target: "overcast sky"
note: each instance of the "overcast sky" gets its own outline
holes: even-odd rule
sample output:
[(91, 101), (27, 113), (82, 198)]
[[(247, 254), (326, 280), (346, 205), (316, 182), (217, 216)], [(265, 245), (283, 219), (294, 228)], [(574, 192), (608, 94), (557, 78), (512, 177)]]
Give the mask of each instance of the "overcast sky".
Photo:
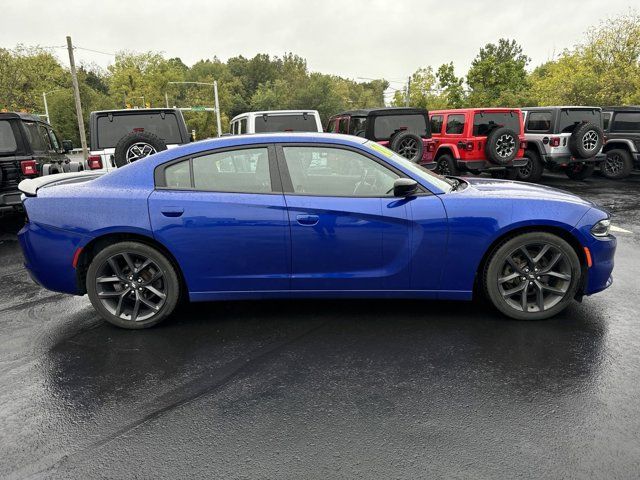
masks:
[[(66, 35), (71, 35), (76, 45), (106, 52), (122, 50), (163, 52), (168, 57), (179, 57), (187, 64), (216, 55), (223, 60), (236, 55), (252, 56), (259, 52), (277, 55), (293, 52), (307, 59), (310, 70), (353, 78), (370, 77), (402, 80), (419, 67), (453, 61), (459, 75), (464, 75), (480, 47), (501, 37), (516, 39), (532, 59), (531, 66), (535, 66), (582, 40), (584, 31), (609, 16), (627, 12), (639, 2), (626, 0), (456, 0), (264, 0), (204, 1), (182, 0), (86, 0), (1, 0), (2, 22), (0, 30), (0, 47), (12, 48), (17, 44), (52, 46), (64, 46)], [(114, 60), (111, 56), (77, 50), (77, 62), (94, 62), (104, 67)], [(57, 49), (56, 54), (67, 64), (65, 50)]]

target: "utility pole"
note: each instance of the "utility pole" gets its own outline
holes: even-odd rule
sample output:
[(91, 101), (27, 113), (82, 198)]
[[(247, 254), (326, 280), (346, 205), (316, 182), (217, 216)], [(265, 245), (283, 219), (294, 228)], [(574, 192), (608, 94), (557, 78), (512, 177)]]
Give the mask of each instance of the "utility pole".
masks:
[(84, 124), (81, 103), (79, 87), (74, 57), (73, 47), (71, 37), (67, 36), (66, 38), (70, 62), (70, 67), (74, 92), (74, 97), (81, 143), (81, 148), (82, 146), (84, 160), (87, 161), (88, 155), (86, 137)]
[(406, 91), (406, 95), (405, 106), (408, 107), (409, 107), (410, 101), (410, 90), (411, 80), (411, 76), (409, 76), (408, 79)]
[(214, 98), (216, 115), (217, 125), (217, 136), (220, 137), (221, 135), (221, 123), (219, 106), (218, 95), (217, 81), (214, 81)]

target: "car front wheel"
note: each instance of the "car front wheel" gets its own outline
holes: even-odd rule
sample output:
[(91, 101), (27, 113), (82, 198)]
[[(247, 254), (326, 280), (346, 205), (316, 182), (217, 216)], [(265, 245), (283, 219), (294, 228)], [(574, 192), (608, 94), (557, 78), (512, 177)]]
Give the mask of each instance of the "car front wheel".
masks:
[(580, 284), (581, 272), (581, 265), (575, 250), (562, 238), (546, 232), (533, 232), (516, 236), (506, 241), (496, 249), (488, 262), (484, 272), (484, 285), (487, 296), (496, 308), (509, 317), (520, 320), (540, 320), (554, 316), (566, 308), (573, 299)]
[(145, 244), (136, 242), (121, 242), (105, 248), (94, 257), (87, 270), (86, 283), (87, 292), (92, 304), (104, 319), (116, 326), (129, 329), (147, 328), (158, 324), (172, 313), (178, 301), (180, 290), (179, 280), (175, 269), (169, 260), (159, 251)]

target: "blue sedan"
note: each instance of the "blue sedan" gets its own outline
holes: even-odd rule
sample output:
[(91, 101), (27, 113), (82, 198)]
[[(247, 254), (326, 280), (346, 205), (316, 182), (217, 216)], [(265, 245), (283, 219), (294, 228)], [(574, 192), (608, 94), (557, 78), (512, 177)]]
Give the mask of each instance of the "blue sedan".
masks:
[(96, 310), (108, 321), (123, 328), (147, 328), (167, 318), (183, 297), (193, 301), (282, 298), (407, 298), (468, 300), (484, 294), (501, 313), (518, 320), (543, 319), (557, 314), (574, 300), (601, 291), (610, 285), (616, 241), (609, 233), (609, 215), (590, 202), (560, 190), (535, 185), (491, 179), (442, 177), (433, 174), (380, 145), (362, 138), (329, 134), (272, 134), (228, 137), (193, 143), (154, 155), (102, 176), (89, 173), (58, 175), (23, 181), (20, 186), (28, 219), (19, 236), (29, 272), (38, 283), (48, 289), (78, 295), (87, 294)]

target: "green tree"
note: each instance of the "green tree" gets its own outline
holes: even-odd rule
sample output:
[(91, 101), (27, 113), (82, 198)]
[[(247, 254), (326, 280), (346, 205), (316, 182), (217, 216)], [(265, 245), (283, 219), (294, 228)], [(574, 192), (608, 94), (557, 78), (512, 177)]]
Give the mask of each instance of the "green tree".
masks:
[(464, 79), (456, 76), (453, 62), (441, 65), (436, 72), (436, 76), (440, 90), (441, 95), (444, 97), (448, 108), (459, 108), (463, 107), (465, 102)]

